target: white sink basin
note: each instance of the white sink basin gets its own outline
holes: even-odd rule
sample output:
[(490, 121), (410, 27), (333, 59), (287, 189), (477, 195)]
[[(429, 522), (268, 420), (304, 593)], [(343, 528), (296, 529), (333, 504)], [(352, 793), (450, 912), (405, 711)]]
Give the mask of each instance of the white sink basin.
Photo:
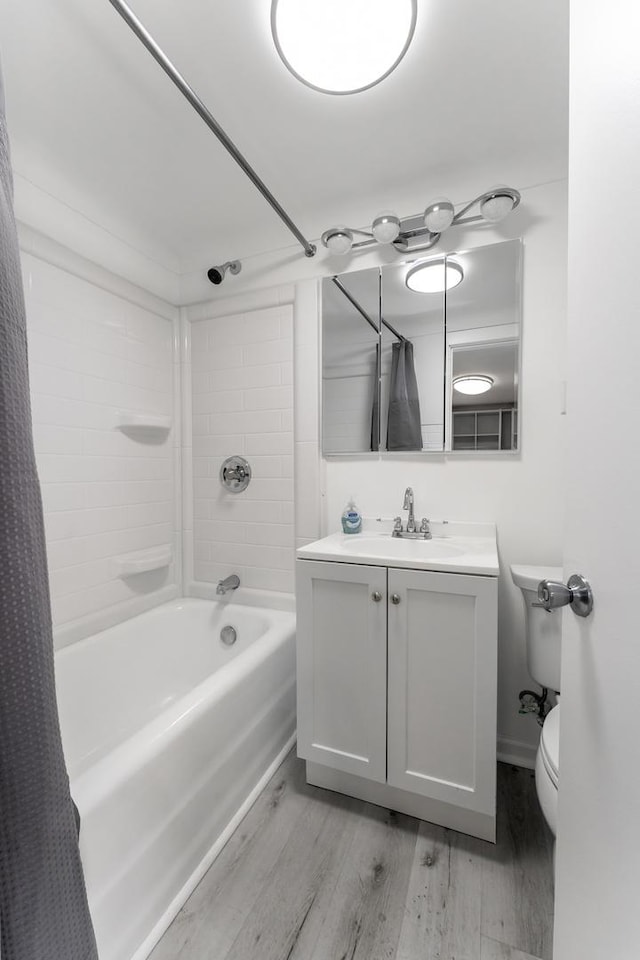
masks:
[(363, 564), (497, 577), (499, 570), (495, 525), (491, 523), (464, 523), (452, 521), (431, 522), (431, 529), (433, 536), (431, 540), (396, 538), (391, 536), (393, 521), (365, 519), (363, 532), (359, 534), (335, 533), (299, 549), (296, 556), (300, 559)]
[(345, 552), (359, 556), (371, 556), (393, 558), (443, 559), (462, 556), (465, 552), (464, 546), (454, 545), (446, 540), (430, 539), (432, 540), (416, 539), (393, 538), (389, 535), (349, 535), (349, 540), (345, 538), (344, 547)]

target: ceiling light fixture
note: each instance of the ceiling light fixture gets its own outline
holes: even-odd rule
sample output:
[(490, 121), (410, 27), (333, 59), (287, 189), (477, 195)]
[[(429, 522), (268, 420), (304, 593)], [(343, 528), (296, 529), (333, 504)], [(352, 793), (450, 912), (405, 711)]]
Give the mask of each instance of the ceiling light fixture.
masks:
[(369, 89), (390, 74), (401, 61), (409, 46), (414, 33), (417, 14), (417, 0), (272, 0), (271, 25), (275, 46), (285, 65), (300, 81), (318, 91), (331, 94), (350, 94)]
[[(442, 233), (451, 227), (477, 222), (497, 223), (503, 219), (520, 204), (521, 195), (515, 188), (500, 186), (485, 192), (466, 204), (457, 213), (452, 202), (445, 198), (437, 198), (428, 205), (423, 213), (401, 218), (395, 214), (387, 211), (378, 215), (374, 220), (370, 230), (342, 227), (332, 227), (322, 235), (321, 241), (332, 253), (347, 254), (353, 249), (368, 247), (377, 243), (392, 243), (397, 250), (404, 253), (429, 249), (436, 245)], [(340, 251), (332, 240), (337, 234), (350, 236), (350, 244), (340, 242)], [(353, 234), (360, 234), (364, 239), (355, 242)], [(467, 215), (475, 206), (479, 213)]]
[(453, 383), (453, 388), (458, 392), (467, 395), (478, 395), (487, 392), (492, 388), (494, 381), (491, 376), (476, 374), (478, 375), (465, 375), (454, 378)]
[(464, 278), (463, 267), (455, 261), (448, 258), (442, 258), (419, 263), (412, 267), (408, 272), (405, 279), (406, 286), (412, 291), (423, 294), (434, 293), (440, 293), (453, 288), (460, 284)]

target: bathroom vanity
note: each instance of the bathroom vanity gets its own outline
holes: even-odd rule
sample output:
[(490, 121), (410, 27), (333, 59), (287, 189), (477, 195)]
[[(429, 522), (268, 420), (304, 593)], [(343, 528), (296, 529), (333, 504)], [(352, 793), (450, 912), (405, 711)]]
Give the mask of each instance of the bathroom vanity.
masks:
[(431, 523), (432, 540), (393, 538), (391, 522), (366, 521), (361, 535), (335, 534), (297, 550), (298, 755), (306, 760), (307, 781), (488, 840), (495, 841), (496, 714), (497, 662), (497, 579), (499, 571), (494, 524)]

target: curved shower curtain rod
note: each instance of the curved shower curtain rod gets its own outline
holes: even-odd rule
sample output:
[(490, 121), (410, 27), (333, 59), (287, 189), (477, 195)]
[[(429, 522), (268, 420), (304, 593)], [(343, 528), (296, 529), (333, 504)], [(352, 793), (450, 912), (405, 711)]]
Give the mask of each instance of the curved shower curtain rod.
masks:
[(164, 53), (140, 21), (123, 0), (108, 0), (117, 11), (190, 104), (262, 195), (301, 245), (306, 257), (314, 257), (317, 247), (308, 241), (245, 158), (215, 119), (206, 106)]

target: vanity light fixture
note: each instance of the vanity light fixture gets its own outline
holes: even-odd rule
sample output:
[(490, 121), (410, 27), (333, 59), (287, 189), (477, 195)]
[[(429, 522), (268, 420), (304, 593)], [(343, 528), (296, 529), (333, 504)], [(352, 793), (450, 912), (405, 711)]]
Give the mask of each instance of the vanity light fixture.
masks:
[(389, 75), (404, 57), (413, 37), (417, 14), (417, 0), (305, 0), (272, 0), (271, 25), (275, 46), (285, 65), (298, 80), (318, 91), (331, 94), (350, 94), (367, 90)]
[(400, 233), (400, 220), (393, 212), (382, 212), (373, 220), (372, 227), (372, 234), (376, 241), (382, 244), (388, 244), (394, 242)]
[(334, 255), (345, 255), (352, 249), (353, 243), (353, 231), (346, 227), (337, 226), (322, 234), (321, 241), (326, 248)]
[(406, 286), (411, 290), (420, 294), (439, 293), (452, 289), (461, 283), (464, 278), (464, 272), (462, 266), (454, 260), (442, 258), (419, 263), (409, 269), (405, 279)]
[[(437, 198), (429, 204), (424, 212), (401, 218), (391, 212), (380, 213), (374, 220), (369, 231), (343, 226), (332, 227), (322, 234), (321, 242), (332, 254), (346, 255), (353, 249), (368, 247), (377, 243), (391, 244), (402, 253), (428, 249), (434, 246), (449, 227), (477, 222), (498, 223), (519, 205), (522, 196), (515, 188), (499, 186), (487, 191), (466, 204), (456, 213), (453, 202), (445, 198)], [(467, 215), (474, 207), (478, 208), (479, 213)], [(355, 240), (354, 234), (362, 236), (362, 240)]]
[(494, 384), (494, 380), (490, 376), (477, 374), (479, 375), (465, 375), (454, 378), (453, 383), (453, 389), (460, 393), (467, 395), (477, 395), (488, 392)]

